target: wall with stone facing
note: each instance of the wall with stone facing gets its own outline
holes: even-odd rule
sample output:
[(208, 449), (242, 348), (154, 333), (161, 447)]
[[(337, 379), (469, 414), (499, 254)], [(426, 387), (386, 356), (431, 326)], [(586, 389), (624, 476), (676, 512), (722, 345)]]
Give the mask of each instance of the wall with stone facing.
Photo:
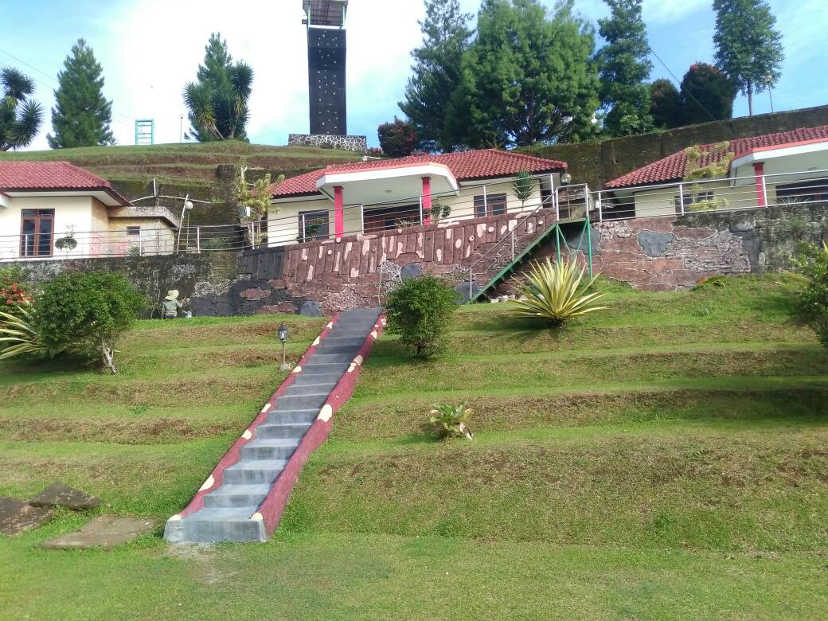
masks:
[[(607, 276), (627, 282), (638, 288), (658, 290), (690, 287), (703, 277), (719, 274), (756, 273), (791, 268), (791, 258), (801, 242), (817, 243), (828, 239), (828, 204), (801, 207), (785, 207), (714, 213), (694, 213), (679, 217), (644, 218), (608, 221), (595, 224), (592, 231), (594, 269)], [(552, 253), (552, 248), (545, 248), (545, 253)]]
[(531, 146), (520, 150), (534, 155), (566, 161), (575, 182), (581, 183), (585, 182), (597, 189), (610, 180), (693, 145), (713, 143), (727, 140), (828, 124), (828, 106), (815, 107), (698, 124), (664, 131), (588, 143)]
[(365, 153), (367, 150), (367, 136), (357, 135), (315, 134), (289, 134), (288, 145), (293, 146), (297, 145), (335, 149)]

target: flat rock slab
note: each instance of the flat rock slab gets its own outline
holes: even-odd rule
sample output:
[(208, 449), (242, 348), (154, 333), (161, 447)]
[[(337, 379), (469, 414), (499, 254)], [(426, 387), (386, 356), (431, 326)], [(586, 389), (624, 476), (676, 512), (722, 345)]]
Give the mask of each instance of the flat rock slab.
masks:
[(144, 534), (151, 532), (156, 524), (154, 520), (127, 517), (105, 516), (99, 516), (76, 531), (42, 543), (41, 547), (53, 549), (76, 549), (99, 548), (107, 549), (131, 541)]
[(28, 503), (32, 505), (45, 507), (62, 506), (77, 510), (83, 510), (96, 507), (101, 504), (101, 500), (82, 491), (70, 487), (60, 482), (55, 482), (49, 487)]
[(36, 507), (31, 505), (25, 501), (7, 497), (0, 497), (0, 532), (7, 535), (13, 535), (40, 525), (50, 519), (52, 515), (52, 510), (47, 507)]

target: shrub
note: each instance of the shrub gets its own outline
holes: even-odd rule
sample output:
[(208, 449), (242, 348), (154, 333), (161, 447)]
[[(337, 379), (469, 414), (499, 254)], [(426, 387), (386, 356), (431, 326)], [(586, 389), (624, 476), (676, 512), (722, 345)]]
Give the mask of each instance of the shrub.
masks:
[(558, 327), (573, 318), (608, 308), (604, 306), (596, 306), (595, 302), (604, 294), (599, 292), (589, 292), (599, 275), (584, 281), (584, 267), (579, 268), (574, 260), (554, 263), (548, 258), (543, 262), (536, 262), (532, 265), (526, 278), (520, 286), (521, 299), (516, 301), (518, 315), (542, 319)]
[(815, 244), (806, 244), (800, 250), (795, 262), (803, 277), (805, 285), (795, 301), (795, 312), (799, 320), (810, 326), (817, 334), (822, 344), (828, 348), (828, 245), (823, 241), (821, 250)]
[(121, 275), (101, 272), (80, 272), (60, 275), (45, 286), (43, 292), (36, 300), (35, 325), (40, 341), (51, 357), (65, 351), (94, 360), (99, 359), (104, 367), (114, 374), (118, 371), (114, 364), (115, 344), (120, 334), (128, 328), (145, 305), (145, 301), (135, 288)]
[(445, 438), (454, 436), (459, 437), (464, 437), (469, 440), (473, 440), (473, 435), (467, 424), (473, 412), (464, 402), (457, 405), (434, 405), (429, 417), (428, 422), (430, 429), (441, 437)]
[(428, 275), (403, 282), (390, 293), (386, 304), (389, 332), (399, 334), (401, 343), (417, 358), (428, 358), (442, 351), (445, 346), (444, 340), (450, 326), (452, 313), (457, 307), (454, 291), (440, 279)]
[(18, 308), (25, 307), (31, 300), (31, 293), (27, 286), (22, 283), (23, 277), (23, 271), (18, 267), (11, 268), (0, 268), (0, 312), (15, 315), (19, 315)]
[(381, 124), (378, 128), (378, 137), (383, 153), (390, 157), (402, 157), (411, 155), (418, 141), (416, 130), (411, 122), (401, 120), (395, 117), (393, 122)]

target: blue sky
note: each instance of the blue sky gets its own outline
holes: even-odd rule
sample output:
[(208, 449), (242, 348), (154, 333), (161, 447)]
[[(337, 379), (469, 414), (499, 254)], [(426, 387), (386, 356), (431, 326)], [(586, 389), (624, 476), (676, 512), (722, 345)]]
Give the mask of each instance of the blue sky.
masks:
[[(229, 10), (227, 1), (151, 0), (0, 0), (0, 66), (14, 65), (36, 79), (36, 98), (51, 109), (57, 73), (76, 38), (83, 37), (91, 44), (103, 66), (106, 80), (105, 93), (113, 102), (113, 129), (119, 144), (132, 144), (135, 118), (155, 118), (157, 142), (178, 142), (181, 115), (186, 113), (180, 94), (184, 84), (193, 78), (209, 33), (219, 30), (228, 41), (231, 53), (253, 65), (255, 76), (248, 132), (253, 143), (286, 144), (287, 133), (308, 131), (307, 70), (305, 38), (300, 0), (243, 0)], [(365, 134), (375, 146), (377, 125), (399, 113), (396, 103), (402, 94), (409, 72), (410, 50), (420, 42), (418, 22), (424, 12), (421, 0), (351, 0), (348, 22), (348, 125), (350, 133)], [(828, 37), (824, 36), (828, 18), (828, 0), (770, 0), (783, 36), (786, 55), (782, 79), (773, 93), (774, 109), (780, 110), (828, 104), (828, 84), (818, 69), (828, 56)], [(712, 62), (713, 0), (644, 0), (644, 12), (651, 47), (680, 80), (689, 65), (697, 61)], [(576, 10), (593, 22), (608, 12), (602, 0), (576, 0)], [(770, 99), (766, 93), (754, 98), (755, 113), (770, 111)], [(42, 131), (31, 148), (44, 148), (51, 125), (48, 115)], [(655, 57), (652, 78), (674, 78)], [(734, 107), (734, 116), (747, 115), (747, 101), (740, 96)], [(480, 0), (460, 0), (467, 11), (475, 13)]]

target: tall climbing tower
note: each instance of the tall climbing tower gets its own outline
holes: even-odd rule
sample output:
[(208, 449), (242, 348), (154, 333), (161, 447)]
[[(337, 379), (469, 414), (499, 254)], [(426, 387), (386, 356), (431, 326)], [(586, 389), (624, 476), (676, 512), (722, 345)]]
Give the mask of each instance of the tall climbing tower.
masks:
[(301, 0), (305, 16), (303, 23), (307, 29), (309, 89), (310, 135), (290, 134), (289, 144), (306, 144), (317, 146), (328, 144), (334, 147), (360, 151), (366, 149), (365, 136), (347, 136), (346, 61), (347, 37), (345, 25), (349, 0)]

